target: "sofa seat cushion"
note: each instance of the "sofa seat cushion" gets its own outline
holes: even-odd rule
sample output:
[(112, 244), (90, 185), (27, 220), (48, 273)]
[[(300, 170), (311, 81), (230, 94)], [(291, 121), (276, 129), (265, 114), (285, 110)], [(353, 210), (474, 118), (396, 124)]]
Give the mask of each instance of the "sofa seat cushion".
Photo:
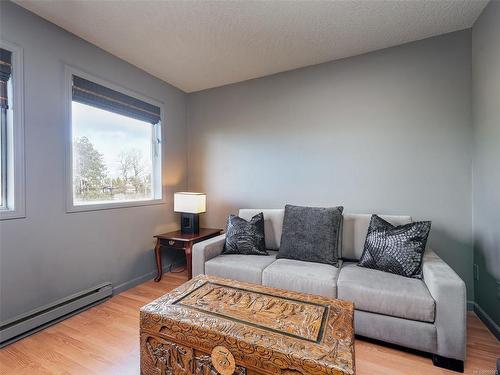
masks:
[(268, 251), (269, 255), (244, 255), (234, 254), (220, 255), (211, 259), (205, 263), (205, 274), (231, 279), (258, 284), (262, 284), (262, 271), (268, 266), (276, 260), (277, 251)]
[(278, 259), (262, 271), (262, 284), (268, 286), (294, 291), (318, 295), (335, 298), (337, 294), (337, 281), (340, 268), (326, 264), (287, 259)]
[(353, 301), (356, 310), (382, 314), (411, 320), (434, 323), (435, 315), (435, 303), (423, 280), (410, 278), (381, 271), (360, 267), (355, 263), (345, 263), (342, 268), (338, 280), (338, 298)]

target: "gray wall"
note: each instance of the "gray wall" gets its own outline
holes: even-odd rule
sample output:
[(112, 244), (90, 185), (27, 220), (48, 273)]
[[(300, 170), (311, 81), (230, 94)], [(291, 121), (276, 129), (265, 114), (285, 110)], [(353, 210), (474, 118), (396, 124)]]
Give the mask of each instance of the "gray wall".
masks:
[(500, 283), (500, 38), (500, 1), (491, 1), (473, 27), (472, 38), (472, 59), (474, 150), (473, 185), (474, 260), (479, 268), (479, 280), (475, 281), (475, 295), (477, 304), (500, 326), (500, 300), (497, 296), (497, 283)]
[[(1, 37), (24, 48), (26, 176), (26, 218), (0, 222), (0, 322), (103, 281), (112, 281), (116, 287), (149, 277), (154, 269), (152, 234), (178, 227), (177, 218), (172, 212), (172, 192), (185, 188), (208, 192), (208, 213), (201, 218), (205, 225), (224, 227), (226, 215), (240, 207), (281, 207), (286, 203), (318, 205), (344, 205), (347, 212), (373, 212), (411, 215), (416, 219), (432, 219), (431, 245), (467, 281), (469, 300), (474, 298), (472, 275), (472, 194), (471, 31), (458, 32), (346, 59), (196, 93), (188, 95), (187, 108), (185, 94), (9, 2), (0, 2)], [(164, 205), (67, 214), (65, 210), (63, 76), (66, 63), (161, 101), (166, 105), (164, 172), (168, 203)], [(498, 80), (499, 48), (493, 37), (498, 34), (499, 2), (491, 2), (473, 29), (473, 55), (475, 144), (474, 187), (475, 260), (482, 272), (476, 286), (477, 301), (498, 323), (498, 300), (494, 299), (495, 277), (492, 265), (498, 263), (499, 196), (498, 141)], [(189, 133), (189, 149), (187, 144), (186, 120)]]
[(195, 93), (188, 96), (188, 189), (206, 191), (209, 199), (208, 211), (202, 219), (205, 225), (224, 227), (226, 215), (240, 207), (268, 208), (283, 207), (286, 203), (317, 205), (345, 205), (345, 212), (400, 214), (409, 214), (417, 220), (433, 220), (430, 245), (448, 262), (467, 283), (469, 299), (473, 299), (472, 263), (471, 162), (471, 31), (465, 30), (359, 56)]
[[(153, 77), (9, 2), (1, 1), (1, 38), (24, 48), (26, 183), (26, 218), (0, 222), (0, 320), (5, 321), (27, 311), (105, 281), (112, 281), (116, 286), (152, 272), (154, 267), (152, 234), (176, 228), (178, 223), (172, 212), (172, 191), (186, 189), (186, 162), (185, 93)], [(165, 103), (166, 121), (164, 128), (164, 182), (167, 187), (168, 204), (162, 205), (67, 214), (65, 206), (64, 161), (65, 134), (64, 111), (64, 67), (66, 63)]]

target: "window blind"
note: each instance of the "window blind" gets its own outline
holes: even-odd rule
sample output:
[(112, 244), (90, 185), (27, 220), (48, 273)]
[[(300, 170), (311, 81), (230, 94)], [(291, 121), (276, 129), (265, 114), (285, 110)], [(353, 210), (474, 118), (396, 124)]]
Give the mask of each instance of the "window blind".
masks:
[(4, 109), (8, 109), (7, 87), (7, 83), (10, 78), (12, 71), (11, 56), (11, 52), (4, 49), (0, 48), (0, 108)]
[(160, 108), (148, 103), (111, 89), (77, 76), (73, 75), (73, 81), (72, 96), (74, 101), (106, 110), (143, 121), (153, 124), (160, 122)]

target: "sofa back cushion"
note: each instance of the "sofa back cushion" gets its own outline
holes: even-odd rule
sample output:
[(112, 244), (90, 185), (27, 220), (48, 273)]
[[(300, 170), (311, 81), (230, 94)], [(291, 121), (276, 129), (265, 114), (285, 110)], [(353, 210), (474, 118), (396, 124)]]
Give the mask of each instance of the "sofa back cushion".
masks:
[(284, 209), (239, 209), (239, 217), (249, 221), (255, 215), (262, 212), (264, 216), (265, 238), (266, 249), (279, 250), (282, 232), (284, 213)]
[[(345, 213), (343, 219), (342, 250), (341, 257), (346, 260), (359, 260), (363, 252), (365, 242), (372, 214), (351, 214)], [(382, 215), (378, 215), (380, 217), (393, 225), (402, 225), (410, 223), (412, 220), (410, 216)]]
[[(359, 260), (363, 252), (364, 246), (369, 225), (372, 214), (354, 214), (344, 213), (343, 216), (341, 244), (339, 258), (350, 260)], [(279, 250), (283, 224), (284, 213), (284, 209), (239, 209), (239, 217), (249, 220), (258, 213), (263, 212), (265, 225), (265, 241), (267, 249), (275, 250)], [(412, 222), (411, 216), (378, 215), (383, 219), (394, 225), (402, 225)]]

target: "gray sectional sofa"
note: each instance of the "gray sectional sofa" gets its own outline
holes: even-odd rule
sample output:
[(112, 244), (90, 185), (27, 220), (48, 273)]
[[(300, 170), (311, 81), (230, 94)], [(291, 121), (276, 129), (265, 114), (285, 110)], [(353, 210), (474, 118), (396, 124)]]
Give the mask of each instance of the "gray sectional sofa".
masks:
[[(330, 265), (286, 259), (275, 259), (279, 249), (284, 213), (284, 209), (240, 209), (239, 216), (248, 220), (257, 213), (263, 212), (265, 221), (265, 240), (270, 256), (246, 255), (221, 255), (225, 239), (223, 235), (195, 244), (193, 248), (193, 275), (206, 274), (274, 287), (353, 301), (355, 306), (355, 332), (359, 335), (431, 353), (435, 365), (463, 372), (466, 344), (466, 290), (464, 282), (448, 265), (431, 250), (427, 248), (423, 263), (423, 280), (409, 278), (376, 270), (359, 267), (356, 263), (362, 253), (371, 215), (367, 214), (344, 214), (343, 220), (341, 254), (342, 262), (338, 268)], [(380, 216), (394, 225), (412, 222), (409, 216)]]

